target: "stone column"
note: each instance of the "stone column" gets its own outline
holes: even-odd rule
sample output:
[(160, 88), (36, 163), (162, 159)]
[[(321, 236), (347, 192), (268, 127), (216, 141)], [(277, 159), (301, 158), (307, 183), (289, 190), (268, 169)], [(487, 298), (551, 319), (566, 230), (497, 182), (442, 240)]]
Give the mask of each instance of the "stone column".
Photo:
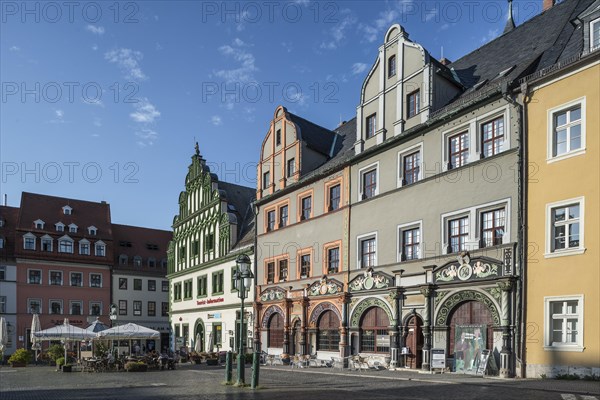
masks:
[(261, 321), (262, 303), (259, 302), (255, 302), (254, 307), (254, 319), (255, 317), (254, 326), (254, 352), (261, 352)]
[(390, 340), (390, 368), (394, 369), (399, 367), (400, 339), (401, 332), (399, 329), (399, 324), (401, 327), (401, 313), (400, 311), (402, 306), (403, 290), (395, 288), (390, 293), (390, 297), (393, 315), (393, 319), (389, 328)]
[(308, 309), (309, 301), (307, 297), (303, 297), (301, 301), (302, 311), (301, 321), (300, 338), (299, 342), (300, 346), (300, 354), (303, 355), (307, 354), (307, 331), (308, 313)]
[(430, 362), (431, 340), (431, 324), (430, 309), (431, 299), (433, 295), (433, 288), (430, 284), (428, 286), (421, 288), (421, 292), (425, 297), (425, 301), (423, 315), (424, 321), (423, 330), (424, 340), (423, 351), (422, 370), (426, 371), (430, 371)]
[(502, 378), (511, 378), (511, 358), (512, 354), (511, 347), (510, 318), (510, 307), (509, 296), (513, 285), (511, 281), (508, 281), (503, 281), (497, 282), (497, 285), (502, 292), (501, 299), (501, 317), (502, 339), (502, 348), (500, 354), (500, 367), (499, 376)]
[(340, 329), (340, 333), (339, 354), (340, 358), (343, 359), (350, 355), (349, 331), (348, 327), (349, 309), (350, 296), (346, 293), (341, 296), (342, 310), (342, 317)]
[(289, 354), (290, 346), (289, 347), (290, 337), (290, 320), (291, 310), (294, 302), (290, 299), (286, 299), (284, 309), (285, 313), (284, 320), (284, 327), (283, 350), (283, 354)]

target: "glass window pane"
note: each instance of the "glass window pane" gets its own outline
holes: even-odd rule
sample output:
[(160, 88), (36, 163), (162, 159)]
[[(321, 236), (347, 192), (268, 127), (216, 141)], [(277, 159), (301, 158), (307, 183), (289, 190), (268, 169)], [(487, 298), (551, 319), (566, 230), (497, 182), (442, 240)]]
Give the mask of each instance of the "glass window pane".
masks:
[(555, 222), (560, 221), (564, 221), (565, 219), (565, 208), (558, 208), (554, 209), (554, 220)]
[(566, 306), (566, 313), (571, 314), (577, 314), (578, 302), (577, 300), (572, 300), (574, 301), (567, 301)]
[(579, 218), (579, 205), (574, 205), (569, 207), (569, 218), (571, 219), (575, 219)]
[(556, 314), (562, 314), (563, 312), (563, 302), (555, 302), (551, 303), (551, 312), (553, 315)]
[(581, 118), (581, 108), (579, 107), (570, 111), (570, 122), (571, 122), (582, 119)]
[(555, 125), (557, 126), (561, 126), (566, 124), (567, 122), (567, 113), (565, 112), (555, 113)]

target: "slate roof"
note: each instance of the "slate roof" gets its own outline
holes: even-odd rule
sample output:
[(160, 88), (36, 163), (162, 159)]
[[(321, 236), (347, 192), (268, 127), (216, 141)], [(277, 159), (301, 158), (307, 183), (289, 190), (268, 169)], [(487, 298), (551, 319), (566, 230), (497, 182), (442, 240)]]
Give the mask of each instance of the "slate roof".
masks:
[(464, 86), (470, 88), (463, 95), (470, 92), (474, 86), (480, 84), (476, 89), (481, 89), (488, 85), (497, 84), (500, 72), (513, 68), (505, 77), (507, 81), (512, 82), (524, 76), (551, 65), (557, 62), (574, 30), (571, 21), (595, 0), (567, 0), (554, 6), (452, 63), (448, 67), (454, 70)]
[[(252, 202), (254, 202), (256, 198), (256, 189), (232, 183), (222, 181), (218, 181), (218, 187), (226, 193), (228, 204), (235, 206), (235, 211), (228, 210), (229, 212), (233, 212), (236, 216), (238, 224), (238, 239), (234, 246), (235, 248), (247, 244), (253, 244), (254, 222), (254, 216), (252, 208)], [(246, 243), (248, 236), (252, 239), (250, 243)]]
[[(119, 269), (130, 268), (141, 269), (145, 272), (154, 271), (161, 275), (165, 275), (166, 270), (161, 268), (161, 260), (167, 258), (168, 243), (172, 238), (172, 232), (163, 230), (116, 224), (112, 224), (114, 253), (114, 262), (115, 268)], [(142, 257), (142, 267), (133, 267), (133, 259), (136, 255)], [(119, 264), (119, 257), (121, 254), (128, 255), (128, 265), (124, 266)], [(148, 258), (153, 257), (156, 262), (156, 267), (148, 267)], [(157, 246), (157, 249), (148, 248), (148, 244)]]
[(300, 131), (300, 138), (307, 143), (308, 147), (324, 155), (329, 155), (335, 137), (335, 133), (330, 130), (318, 125), (299, 116), (288, 112), (290, 118), (298, 127)]
[(0, 217), (3, 221), (3, 225), (0, 229), (0, 237), (4, 239), (4, 247), (0, 251), (0, 259), (5, 260), (14, 258), (15, 244), (16, 239), (15, 235), (19, 212), (19, 208), (7, 206), (0, 206)]

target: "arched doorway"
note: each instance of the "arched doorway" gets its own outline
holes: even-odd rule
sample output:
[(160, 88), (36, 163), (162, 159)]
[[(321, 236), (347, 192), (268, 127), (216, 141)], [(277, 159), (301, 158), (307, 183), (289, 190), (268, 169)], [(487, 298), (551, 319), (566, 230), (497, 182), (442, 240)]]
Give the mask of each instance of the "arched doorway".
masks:
[(390, 347), (390, 338), (388, 328), (390, 324), (388, 314), (381, 308), (376, 306), (368, 309), (361, 317), (359, 330), (360, 340), (359, 352), (378, 353), (389, 353)]
[(292, 348), (290, 353), (293, 354), (300, 354), (301, 352), (301, 325), (300, 320), (296, 320), (294, 324), (293, 323), (292, 334)]
[(417, 369), (421, 368), (422, 362), (422, 351), (424, 340), (422, 329), (422, 319), (417, 315), (412, 315), (407, 321), (405, 328), (406, 328), (406, 334), (405, 343), (409, 350), (409, 353), (406, 357), (406, 367), (413, 369)]
[[(194, 350), (200, 349), (200, 352), (203, 352), (205, 347), (204, 344), (205, 337), (205, 333), (204, 324), (201, 322), (197, 322), (194, 331)], [(199, 346), (195, 343), (199, 340)]]
[(468, 301), (458, 304), (450, 315), (449, 321), (450, 333), (448, 354), (455, 359), (455, 372), (473, 371), (476, 361), (483, 349), (493, 349), (493, 320), (492, 315), (487, 306), (478, 301)]
[(340, 321), (337, 315), (331, 310), (327, 310), (321, 314), (318, 321), (317, 340), (317, 351), (330, 351), (335, 352), (339, 351), (340, 331), (339, 333)]
[(274, 313), (270, 318), (268, 324), (268, 342), (267, 346), (271, 348), (283, 348), (284, 328), (284, 323), (282, 315), (278, 313)]

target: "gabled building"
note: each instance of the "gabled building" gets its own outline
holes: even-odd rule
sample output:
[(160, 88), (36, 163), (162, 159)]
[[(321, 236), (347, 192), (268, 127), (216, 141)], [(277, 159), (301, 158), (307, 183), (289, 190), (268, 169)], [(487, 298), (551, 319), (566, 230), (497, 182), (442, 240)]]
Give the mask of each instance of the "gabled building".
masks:
[(111, 294), (110, 274), (113, 260), (113, 246), (110, 207), (106, 202), (92, 202), (23, 192), (21, 199), (18, 220), (16, 225), (14, 250), (17, 270), (17, 334), (19, 339), (15, 346), (30, 348), (30, 328), (33, 313), (39, 314), (41, 325), (43, 329), (62, 323), (66, 317), (71, 324), (84, 328), (98, 318), (107, 324)]
[[(221, 181), (210, 171), (196, 144), (196, 150), (191, 160), (185, 180), (185, 190), (179, 196), (179, 213), (173, 219), (173, 237), (168, 250), (168, 275), (170, 290), (170, 319), (174, 342), (171, 347), (176, 350), (198, 348), (202, 351), (237, 350), (240, 338), (249, 347), (252, 330), (247, 328), (242, 330), (248, 334), (241, 338), (239, 334), (240, 314), (238, 310), (240, 301), (233, 284), (233, 277), (236, 267), (236, 257), (243, 252), (253, 259), (254, 249), (254, 214), (251, 205), (255, 198), (256, 189)], [(244, 321), (253, 321), (253, 315), (250, 310)], [(254, 289), (249, 290), (249, 304), (254, 297)]]
[(116, 320), (112, 320), (113, 326), (134, 323), (156, 330), (161, 333), (160, 342), (155, 340), (146, 340), (139, 344), (142, 350), (147, 350), (168, 348), (170, 328), (168, 311), (169, 307), (169, 286), (167, 276), (167, 253), (168, 245), (172, 237), (172, 232), (168, 231), (115, 224), (112, 224), (114, 251), (114, 265), (112, 271), (112, 303), (117, 307)]
[(506, 377), (521, 373), (523, 366), (523, 298), (524, 238), (523, 99), (519, 96), (520, 79), (555, 63), (568, 42), (568, 28), (574, 8), (592, 4), (593, 0), (566, 0), (516, 28), (510, 14), (503, 35), (454, 62), (436, 60), (398, 24), (389, 27), (373, 65), (362, 84), (356, 119), (333, 130), (319, 127), (278, 107), (264, 140), (258, 164), (257, 281), (255, 331), (260, 347), (273, 354), (311, 354), (324, 359), (358, 353), (392, 366), (430, 369), (432, 348), (443, 353), (453, 371), (474, 373), (483, 350), (489, 350), (488, 371)]
[(554, 6), (556, 12), (562, 11), (567, 19), (560, 35), (553, 63), (546, 68), (523, 79), (522, 84), (526, 107), (528, 184), (526, 199), (527, 241), (529, 248), (527, 259), (525, 363), (527, 377), (554, 376), (559, 375), (598, 376), (600, 372), (600, 269), (600, 234), (598, 222), (600, 218), (600, 144), (598, 136), (600, 129), (600, 1), (568, 1)]

